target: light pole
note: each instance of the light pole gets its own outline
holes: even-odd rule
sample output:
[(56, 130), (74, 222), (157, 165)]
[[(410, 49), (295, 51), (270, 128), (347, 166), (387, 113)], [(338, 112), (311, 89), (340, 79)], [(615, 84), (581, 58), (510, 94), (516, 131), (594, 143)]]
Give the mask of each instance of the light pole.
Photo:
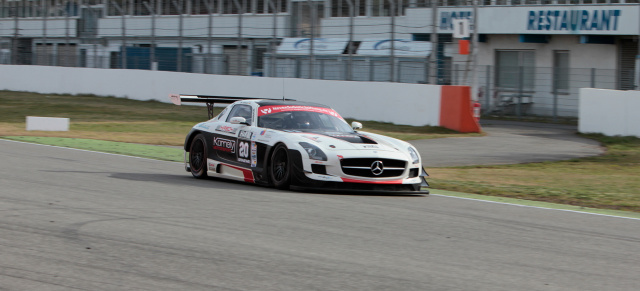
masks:
[(156, 56), (155, 54), (156, 48), (155, 35), (156, 15), (154, 7), (153, 9), (154, 4), (154, 0), (152, 0), (152, 4), (150, 6), (147, 1), (143, 2), (144, 6), (148, 9), (151, 14), (151, 39), (150, 60), (150, 69), (153, 70), (157, 70)]
[(395, 82), (395, 29), (395, 13), (396, 15), (395, 6), (395, 1), (393, 0), (388, 0), (390, 4), (391, 22), (391, 36), (390, 67), (390, 80), (391, 82)]
[(238, 10), (238, 32), (237, 39), (238, 37), (237, 50), (237, 61), (236, 59), (237, 67), (237, 71), (238, 75), (244, 75), (241, 71), (241, 60), (242, 52), (241, 50), (243, 45), (242, 32), (242, 27), (243, 21), (242, 16), (244, 13), (244, 8), (241, 4), (239, 0), (234, 0), (234, 4), (235, 4)]
[(207, 56), (205, 59), (205, 67), (204, 72), (207, 73), (211, 73), (210, 70), (211, 63), (212, 45), (213, 18), (214, 2), (214, 0), (209, 0), (211, 1), (205, 1), (204, 3), (206, 7), (208, 14), (208, 21), (207, 44)]
[(275, 75), (276, 60), (277, 38), (277, 8), (274, 2), (274, 0), (269, 0), (269, 5), (272, 10), (273, 14), (273, 33), (271, 45), (271, 62), (269, 76), (272, 77), (276, 77)]
[(438, 63), (438, 29), (437, 10), (438, 6), (437, 1), (431, 1), (432, 19), (432, 27), (431, 38), (430, 40), (432, 44), (431, 58), (430, 74), (431, 84), (438, 84), (438, 67), (437, 69)]
[(174, 0), (172, 2), (175, 7), (179, 15), (179, 22), (178, 33), (179, 31), (178, 40), (177, 65), (177, 70), (178, 72), (182, 72), (182, 60), (183, 38), (183, 8), (182, 6), (184, 2), (181, 0), (178, 2)]
[(121, 15), (122, 16), (121, 20), (122, 30), (122, 47), (121, 66), (122, 70), (127, 68), (126, 54), (127, 56), (126, 47), (126, 29), (125, 14), (123, 9), (114, 1), (112, 1), (112, 4)]
[(352, 80), (353, 53), (353, 46), (354, 24), (354, 12), (355, 12), (353, 0), (346, 0), (349, 7), (349, 30), (348, 53), (348, 59), (346, 79), (348, 80)]
[(309, 78), (312, 79), (314, 78), (315, 62), (314, 42), (315, 36), (315, 22), (316, 14), (315, 3), (311, 0), (307, 0), (309, 6), (311, 17), (311, 28), (310, 49), (310, 53), (309, 74)]

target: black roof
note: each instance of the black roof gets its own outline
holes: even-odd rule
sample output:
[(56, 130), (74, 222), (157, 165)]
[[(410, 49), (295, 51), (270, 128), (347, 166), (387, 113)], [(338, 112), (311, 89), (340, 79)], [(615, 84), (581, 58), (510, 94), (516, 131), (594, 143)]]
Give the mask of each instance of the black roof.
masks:
[(261, 106), (273, 106), (277, 105), (281, 106), (285, 105), (292, 106), (309, 106), (326, 108), (330, 108), (331, 107), (321, 104), (317, 103), (300, 101), (282, 100), (261, 100), (259, 101), (255, 102)]

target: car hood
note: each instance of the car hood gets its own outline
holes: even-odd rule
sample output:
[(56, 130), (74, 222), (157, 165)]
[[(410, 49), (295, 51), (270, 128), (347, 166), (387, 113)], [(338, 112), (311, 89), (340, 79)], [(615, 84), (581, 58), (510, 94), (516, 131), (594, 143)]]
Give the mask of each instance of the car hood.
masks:
[(402, 147), (393, 144), (389, 139), (381, 136), (355, 132), (356, 133), (338, 133), (326, 132), (324, 133), (300, 133), (299, 135), (304, 140), (310, 140), (320, 147), (329, 150), (363, 150), (386, 151), (399, 152)]

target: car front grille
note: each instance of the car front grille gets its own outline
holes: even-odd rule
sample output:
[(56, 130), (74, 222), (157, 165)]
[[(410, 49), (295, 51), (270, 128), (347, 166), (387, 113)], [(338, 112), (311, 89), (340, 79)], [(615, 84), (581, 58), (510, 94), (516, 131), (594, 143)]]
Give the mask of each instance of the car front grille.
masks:
[(380, 178), (395, 177), (400, 176), (404, 173), (406, 166), (406, 161), (402, 160), (373, 158), (350, 158), (346, 159), (342, 159), (341, 164), (342, 170), (344, 174), (354, 176)]

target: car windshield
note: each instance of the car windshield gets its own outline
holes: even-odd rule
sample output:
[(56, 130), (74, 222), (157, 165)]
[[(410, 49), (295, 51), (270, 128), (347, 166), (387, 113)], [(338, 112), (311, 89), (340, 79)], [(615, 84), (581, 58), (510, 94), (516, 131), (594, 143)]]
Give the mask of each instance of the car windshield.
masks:
[(308, 111), (287, 111), (275, 112), (263, 110), (259, 110), (258, 125), (259, 127), (282, 130), (286, 130), (306, 132), (327, 132), (352, 133), (353, 129), (342, 119), (335, 116), (338, 113), (330, 109), (325, 109), (332, 114), (327, 114), (322, 112)]

